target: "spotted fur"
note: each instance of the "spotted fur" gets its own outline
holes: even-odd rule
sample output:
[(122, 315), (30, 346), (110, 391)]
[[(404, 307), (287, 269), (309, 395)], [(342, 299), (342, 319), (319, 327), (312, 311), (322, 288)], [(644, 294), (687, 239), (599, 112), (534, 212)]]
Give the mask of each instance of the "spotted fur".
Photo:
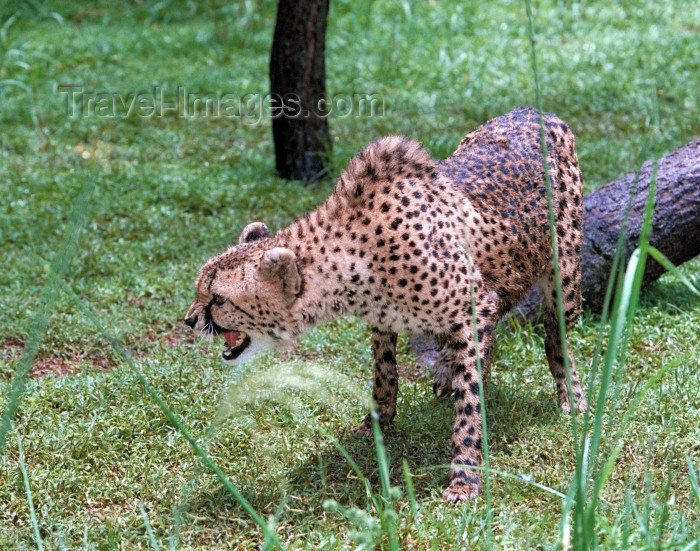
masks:
[[(449, 158), (437, 163), (416, 141), (396, 136), (379, 139), (360, 151), (348, 164), (331, 196), (316, 210), (271, 237), (262, 223), (245, 229), (238, 244), (209, 260), (201, 269), (196, 281), (197, 296), (185, 320), (198, 331), (249, 339), (227, 350), (241, 362), (259, 349), (289, 342), (315, 324), (343, 314), (355, 314), (371, 324), (375, 365), (374, 398), (381, 425), (389, 424), (395, 416), (398, 384), (396, 365), (396, 332), (405, 331), (434, 335), (445, 347), (435, 374), (435, 392), (439, 395), (454, 394), (456, 413), (452, 434), (452, 464), (444, 499), (457, 504), (480, 492), (480, 477), (472, 468), (482, 460), (481, 419), (477, 355), (481, 361), (483, 375), (487, 376), (496, 323), (537, 283), (545, 293), (546, 356), (557, 386), (559, 402), (564, 409), (570, 409), (556, 309), (554, 272), (537, 110), (520, 108), (488, 122), (467, 135)], [(582, 242), (582, 182), (571, 128), (553, 115), (544, 114), (566, 325), (570, 329), (580, 313), (580, 254)], [(586, 406), (571, 355), (572, 395), (580, 411)], [(369, 416), (354, 430), (359, 434), (371, 434)], [(477, 340), (472, 333), (471, 299), (476, 305)]]

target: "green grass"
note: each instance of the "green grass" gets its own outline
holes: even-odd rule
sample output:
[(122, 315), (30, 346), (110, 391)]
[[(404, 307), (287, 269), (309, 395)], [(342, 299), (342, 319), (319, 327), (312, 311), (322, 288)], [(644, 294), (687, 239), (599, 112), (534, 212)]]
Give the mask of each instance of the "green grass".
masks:
[[(245, 368), (229, 370), (220, 363), (220, 345), (198, 341), (180, 327), (199, 264), (234, 240), (247, 221), (264, 220), (275, 230), (316, 205), (331, 191), (333, 180), (312, 187), (275, 178), (270, 125), (223, 120), (65, 118), (57, 84), (79, 81), (91, 89), (126, 92), (153, 87), (243, 92), (268, 90), (267, 69), (276, 3), (86, 3), (4, 3), (0, 9), (0, 234), (4, 252), (0, 284), (0, 402), (4, 410), (34, 318), (42, 319), (42, 290), (69, 225), (79, 192), (92, 176), (95, 182), (75, 254), (64, 279), (103, 327), (101, 332), (68, 294), (59, 288), (35, 365), (74, 371), (71, 375), (30, 378), (0, 459), (0, 549), (183, 549), (258, 548), (266, 537), (217, 476), (207, 469), (105, 336), (119, 339), (131, 354), (134, 366), (253, 508), (287, 549), (347, 549), (552, 548), (558, 540), (564, 500), (523, 480), (529, 479), (566, 495), (577, 463), (569, 418), (559, 413), (544, 356), (542, 327), (500, 327), (487, 400), (491, 509), (483, 498), (459, 509), (442, 504), (453, 412), (451, 401), (433, 398), (429, 375), (416, 370), (404, 337), (400, 342), (401, 389), (397, 419), (381, 445), (354, 438), (347, 429), (362, 418), (371, 369), (368, 328), (353, 320), (338, 320), (307, 334), (284, 361), (271, 353)], [(380, 92), (386, 101), (384, 117), (331, 119), (334, 177), (360, 147), (379, 135), (402, 132), (421, 140), (436, 158), (448, 155), (466, 132), (487, 119), (536, 100), (524, 2), (342, 2), (333, 0), (328, 29), (328, 92)], [(700, 135), (698, 34), (700, 10), (696, 2), (630, 2), (536, 2), (537, 58), (544, 110), (558, 114), (574, 128), (587, 192), (634, 170), (643, 156), (658, 157)], [(648, 392), (630, 420), (618, 458), (594, 511), (596, 545), (603, 549), (700, 549), (698, 489), (700, 394), (698, 383), (700, 300), (676, 278), (668, 276), (642, 290), (631, 328), (625, 368), (614, 372), (601, 428), (601, 452), (605, 460), (633, 399), (657, 370), (674, 365)], [(600, 380), (589, 377), (599, 335), (598, 318), (586, 313), (570, 336), (585, 384), (598, 393)], [(680, 270), (698, 288), (700, 264), (696, 258)]]

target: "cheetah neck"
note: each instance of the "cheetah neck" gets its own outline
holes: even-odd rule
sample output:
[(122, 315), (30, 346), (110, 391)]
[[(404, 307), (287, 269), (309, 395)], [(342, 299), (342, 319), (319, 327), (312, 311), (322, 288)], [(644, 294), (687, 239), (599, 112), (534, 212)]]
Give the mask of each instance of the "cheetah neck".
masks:
[(315, 324), (333, 319), (346, 314), (354, 313), (352, 298), (356, 291), (357, 283), (352, 281), (353, 275), (367, 269), (358, 251), (348, 247), (347, 210), (345, 203), (333, 194), (327, 201), (310, 214), (296, 221), (273, 237), (275, 245), (289, 248), (296, 254), (303, 276), (303, 291), (291, 308), (296, 324), (295, 333), (300, 334)]

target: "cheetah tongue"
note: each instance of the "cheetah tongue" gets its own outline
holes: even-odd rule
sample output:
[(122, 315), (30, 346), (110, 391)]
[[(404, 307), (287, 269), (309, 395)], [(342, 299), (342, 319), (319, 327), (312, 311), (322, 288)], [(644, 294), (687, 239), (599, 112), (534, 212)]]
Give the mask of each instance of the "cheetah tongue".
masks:
[(230, 331), (222, 333), (227, 345), (231, 348), (235, 348), (239, 344), (239, 340), (242, 342), (241, 333), (236, 331)]
[(224, 360), (229, 361), (236, 360), (248, 347), (251, 343), (251, 339), (246, 333), (237, 331), (228, 331), (221, 333), (226, 342), (225, 350), (222, 355)]

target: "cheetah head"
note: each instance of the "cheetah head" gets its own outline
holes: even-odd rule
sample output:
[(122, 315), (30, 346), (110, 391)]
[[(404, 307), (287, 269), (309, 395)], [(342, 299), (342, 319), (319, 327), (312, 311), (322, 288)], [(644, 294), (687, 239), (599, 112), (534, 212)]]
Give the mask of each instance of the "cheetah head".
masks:
[(248, 360), (258, 352), (274, 347), (281, 347), (297, 335), (289, 323), (285, 324), (283, 320), (289, 320), (291, 308), (302, 291), (302, 275), (294, 252), (287, 248), (274, 246), (271, 242), (269, 230), (264, 223), (253, 223), (245, 227), (237, 244), (206, 262), (200, 270), (195, 282), (196, 296), (185, 317), (185, 323), (200, 334), (211, 338), (220, 334), (226, 342), (222, 357), (226, 363), (235, 364)]

